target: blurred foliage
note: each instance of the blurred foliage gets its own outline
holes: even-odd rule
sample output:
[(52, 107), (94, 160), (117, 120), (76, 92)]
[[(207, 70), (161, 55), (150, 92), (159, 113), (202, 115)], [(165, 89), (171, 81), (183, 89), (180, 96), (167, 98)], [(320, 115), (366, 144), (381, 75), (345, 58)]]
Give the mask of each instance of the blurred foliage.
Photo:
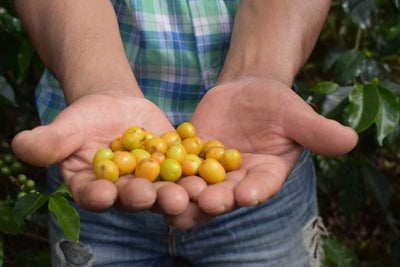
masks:
[[(323, 266), (400, 266), (400, 200), (396, 193), (400, 188), (400, 110), (399, 106), (400, 90), (400, 0), (334, 0), (313, 54), (296, 79), (295, 86), (300, 95), (321, 114), (351, 127), (359, 133), (360, 140), (356, 148), (348, 155), (335, 158), (315, 156), (321, 214), (331, 234), (324, 239), (325, 258)], [(14, 9), (12, 0), (0, 0), (0, 93), (1, 153), (10, 153), (10, 139), (19, 131), (32, 128), (39, 123), (34, 100), (34, 90), (43, 71), (43, 65), (31, 44)], [(16, 201), (15, 190), (0, 179), (2, 189), (0, 193), (7, 198), (0, 203), (1, 224), (0, 228), (0, 266), (49, 266), (49, 251), (23, 247), (20, 251), (9, 251), (3, 239), (9, 235), (19, 237), (26, 229), (16, 227), (15, 218), (21, 221), (34, 218), (26, 215), (30, 207), (23, 201), (42, 199), (36, 203), (43, 204), (52, 198), (51, 210), (56, 211), (65, 208), (64, 200), (53, 202), (58, 196), (46, 194), (21, 199), (16, 218), (14, 212)], [(71, 231), (71, 237), (76, 238), (76, 232)], [(61, 213), (60, 221), (65, 224)], [(42, 206), (35, 206), (40, 211)]]
[[(333, 235), (325, 240), (325, 266), (400, 266), (400, 222), (399, 197), (395, 193), (399, 189), (400, 163), (400, 128), (399, 124), (400, 114), (400, 19), (399, 0), (342, 0), (332, 2), (332, 7), (313, 54), (299, 75), (295, 84), (301, 96), (324, 116), (338, 121), (355, 129), (359, 135), (359, 144), (349, 155), (335, 158), (315, 157), (321, 213)], [(374, 218), (370, 219), (372, 213)]]

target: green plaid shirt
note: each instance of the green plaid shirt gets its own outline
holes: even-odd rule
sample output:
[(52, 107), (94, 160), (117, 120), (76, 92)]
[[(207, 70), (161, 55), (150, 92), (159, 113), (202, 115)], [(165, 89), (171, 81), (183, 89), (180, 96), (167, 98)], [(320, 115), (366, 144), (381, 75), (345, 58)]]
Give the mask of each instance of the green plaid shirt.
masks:
[[(190, 120), (192, 114), (203, 95), (215, 84), (229, 47), (234, 15), (240, 0), (112, 0), (119, 24), (120, 31), (126, 54), (139, 85), (147, 99), (156, 104), (165, 114), (173, 125)], [(46, 70), (36, 91), (36, 98), (39, 114), (43, 124), (49, 124), (59, 112), (66, 107), (61, 88), (57, 80)]]

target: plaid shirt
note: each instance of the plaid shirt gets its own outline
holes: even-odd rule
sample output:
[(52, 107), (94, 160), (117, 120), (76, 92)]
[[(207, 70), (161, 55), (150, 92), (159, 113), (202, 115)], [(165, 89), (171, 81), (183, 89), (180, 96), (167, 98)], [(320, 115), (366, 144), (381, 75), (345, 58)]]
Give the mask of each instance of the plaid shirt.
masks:
[[(147, 99), (156, 104), (165, 114), (170, 121), (175, 126), (184, 121), (189, 121), (194, 110), (204, 94), (215, 84), (229, 47), (234, 15), (240, 0), (112, 0), (119, 24), (120, 31), (126, 54), (139, 85)], [(46, 70), (36, 90), (36, 98), (39, 114), (43, 124), (49, 124), (54, 118), (66, 105), (60, 85), (57, 80)]]

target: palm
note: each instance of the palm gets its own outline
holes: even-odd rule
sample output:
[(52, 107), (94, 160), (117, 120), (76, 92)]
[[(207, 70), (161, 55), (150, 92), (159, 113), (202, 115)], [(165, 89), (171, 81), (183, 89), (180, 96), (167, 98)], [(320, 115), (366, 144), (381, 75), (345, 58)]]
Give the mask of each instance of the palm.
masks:
[[(242, 152), (243, 162), (239, 170), (228, 173), (224, 181), (214, 185), (210, 185), (190, 198), (194, 201), (188, 206), (188, 210), (183, 214), (169, 219), (177, 225), (188, 225), (187, 216), (192, 216), (193, 220), (202, 221), (209, 219), (211, 215), (216, 215), (229, 212), (237, 206), (253, 206), (261, 203), (278, 192), (298, 159), (304, 147), (321, 154), (331, 156), (345, 153), (352, 149), (357, 141), (357, 137), (355, 133), (332, 120), (328, 120), (317, 114), (298, 96), (289, 88), (280, 82), (257, 78), (248, 78), (227, 83), (217, 86), (207, 93), (198, 106), (191, 120), (197, 131), (199, 136), (205, 140), (216, 139), (224, 143), (228, 148), (235, 148)], [(190, 195), (194, 184), (184, 183)]]
[(188, 202), (188, 196), (184, 189), (176, 184), (168, 183), (153, 183), (142, 178), (138, 179), (128, 176), (121, 177), (115, 184), (105, 180), (96, 180), (91, 164), (93, 156), (100, 147), (108, 147), (113, 138), (120, 135), (129, 127), (138, 125), (159, 135), (165, 132), (173, 130), (173, 128), (164, 115), (156, 106), (143, 98), (125, 96), (99, 95), (90, 95), (81, 98), (63, 111), (56, 118), (50, 125), (38, 127), (31, 131), (20, 134), (14, 139), (13, 147), (18, 155), (24, 160), (35, 165), (46, 165), (59, 162), (64, 180), (78, 205), (86, 209), (96, 211), (103, 211), (114, 205), (126, 211), (136, 211), (150, 208), (155, 204), (168, 214), (176, 214), (185, 209)]

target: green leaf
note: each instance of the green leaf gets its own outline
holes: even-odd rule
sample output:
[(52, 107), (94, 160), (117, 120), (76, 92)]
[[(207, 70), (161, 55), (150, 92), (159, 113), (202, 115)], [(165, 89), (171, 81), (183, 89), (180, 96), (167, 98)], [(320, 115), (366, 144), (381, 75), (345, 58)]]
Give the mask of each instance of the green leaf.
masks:
[(50, 196), (48, 207), (50, 211), (51, 211), (56, 215), (58, 223), (59, 223), (65, 235), (73, 241), (77, 243), (79, 241), (80, 227), (80, 220), (79, 215), (75, 208), (70, 205), (65, 197), (61, 196)]
[(3, 104), (12, 106), (16, 107), (18, 106), (15, 99), (15, 96), (13, 88), (10, 86), (6, 79), (2, 76), (0, 76), (0, 104)]
[(336, 83), (328, 81), (324, 81), (317, 84), (312, 88), (310, 89), (311, 91), (323, 94), (329, 94), (333, 92), (339, 88), (340, 86)]
[(393, 0), (393, 2), (397, 8), (400, 8), (400, 0)]
[(365, 54), (357, 50), (352, 49), (345, 52), (340, 55), (334, 65), (334, 72), (336, 80), (339, 84), (345, 85), (349, 83), (352, 79), (359, 76), (362, 72), (365, 67), (365, 62), (366, 58)]
[(362, 85), (357, 83), (354, 88), (349, 97), (350, 104), (346, 110), (346, 112), (348, 115), (349, 125), (358, 132), (362, 132), (370, 126), (371, 126), (374, 121), (379, 108), (379, 96), (377, 86), (373, 84)]
[(348, 100), (349, 96), (353, 89), (353, 87), (349, 86), (344, 86), (346, 87), (341, 87), (337, 89), (332, 93), (328, 94), (321, 106), (321, 114), (326, 117), (329, 118), (333, 118), (342, 113), (345, 108), (348, 104)]
[(399, 34), (400, 36), (400, 24), (396, 25), (392, 27), (390, 27), (386, 38), (388, 39), (386, 40), (391, 40), (395, 39)]
[(47, 194), (39, 194), (34, 193), (26, 195), (25, 196), (17, 200), (17, 201), (14, 208), (14, 217), (15, 221), (19, 224), (22, 224), (27, 216), (33, 213), (47, 202), (49, 198)]
[(20, 76), (24, 75), (26, 71), (27, 71), (31, 64), (31, 61), (34, 55), (35, 50), (34, 49), (32, 45), (29, 41), (25, 41), (21, 43), (18, 54), (18, 64), (19, 72)]
[(350, 15), (352, 22), (362, 29), (365, 29), (371, 26), (371, 19), (373, 15), (377, 13), (377, 9), (376, 2), (375, 0), (342, 0), (342, 6), (345, 12)]
[(18, 225), (14, 219), (13, 212), (13, 207), (9, 205), (9, 203), (8, 203), (4, 201), (0, 202), (0, 215), (1, 213), (0, 220), (0, 231), (1, 233), (10, 234), (17, 234), (21, 232), (22, 228), (23, 225)]
[(400, 84), (395, 83), (388, 81), (380, 81), (379, 83), (380, 85), (389, 89), (393, 92), (397, 94), (400, 98)]
[(361, 207), (365, 202), (365, 194), (364, 185), (360, 173), (359, 169), (357, 165), (351, 161), (347, 161), (340, 167), (335, 176), (337, 181), (338, 193), (338, 204), (339, 208), (342, 212), (349, 220), (359, 211)]
[(379, 107), (375, 121), (377, 128), (377, 138), (380, 145), (382, 145), (383, 140), (397, 125), (399, 121), (400, 117), (400, 109), (399, 100), (398, 96), (389, 89), (383, 86), (378, 85), (379, 97), (379, 103), (380, 101)]
[(56, 191), (50, 194), (50, 196), (62, 196), (72, 201), (73, 200), (72, 195), (69, 190), (65, 184), (62, 184)]
[(4, 253), (2, 240), (0, 240), (0, 267), (4, 266), (3, 265), (4, 259)]
[(343, 267), (353, 267), (357, 265), (358, 261), (356, 257), (354, 252), (347, 246), (345, 242), (340, 241), (329, 238), (323, 238), (323, 244), (325, 255), (324, 261), (323, 262), (323, 266), (332, 267), (330, 266)]
[(390, 203), (391, 194), (390, 185), (384, 174), (378, 169), (376, 167), (369, 164), (366, 164), (362, 166), (361, 170), (364, 182), (370, 187), (376, 199), (385, 213), (386, 213)]

